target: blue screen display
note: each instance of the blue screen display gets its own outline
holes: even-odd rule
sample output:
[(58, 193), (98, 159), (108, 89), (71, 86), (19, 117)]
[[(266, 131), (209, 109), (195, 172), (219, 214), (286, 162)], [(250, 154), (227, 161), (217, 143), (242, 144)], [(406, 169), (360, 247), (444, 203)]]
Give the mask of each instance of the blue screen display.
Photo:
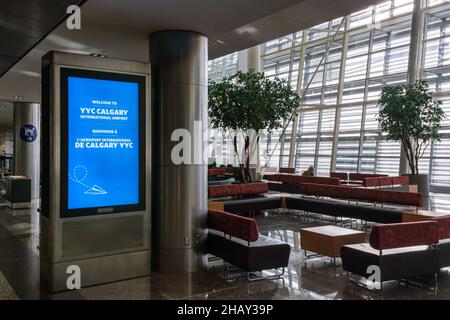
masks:
[(138, 83), (96, 79), (68, 76), (68, 209), (76, 209), (139, 204), (139, 92)]

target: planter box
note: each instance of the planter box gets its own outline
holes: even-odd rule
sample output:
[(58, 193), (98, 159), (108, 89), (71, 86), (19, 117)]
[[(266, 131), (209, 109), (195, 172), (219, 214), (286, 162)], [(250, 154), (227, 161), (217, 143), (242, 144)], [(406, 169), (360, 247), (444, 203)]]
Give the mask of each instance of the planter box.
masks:
[(427, 174), (407, 174), (406, 176), (410, 177), (409, 178), (409, 184), (412, 185), (417, 185), (418, 187), (418, 192), (422, 193), (424, 197), (428, 197), (429, 195), (429, 175)]

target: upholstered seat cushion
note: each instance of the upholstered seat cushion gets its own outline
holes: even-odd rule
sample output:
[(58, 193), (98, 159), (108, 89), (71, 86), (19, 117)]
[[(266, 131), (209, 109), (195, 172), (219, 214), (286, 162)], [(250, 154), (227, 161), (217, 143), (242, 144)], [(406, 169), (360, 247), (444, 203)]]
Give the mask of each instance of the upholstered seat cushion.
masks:
[(207, 240), (207, 249), (209, 253), (222, 258), (225, 261), (237, 267), (250, 272), (276, 268), (287, 267), (289, 261), (290, 249), (290, 245), (275, 239), (260, 235), (257, 241), (253, 242), (249, 245), (246, 241), (233, 237), (231, 239), (223, 237), (223, 235), (213, 230), (209, 230)]
[[(253, 247), (258, 247), (275, 245), (279, 245), (284, 244), (289, 246), (288, 244), (277, 239), (267, 236), (260, 234), (258, 234), (258, 236), (257, 240), (253, 242), (249, 242), (240, 238), (232, 236), (231, 237), (227, 237), (227, 239), (239, 244), (246, 246)], [(223, 232), (213, 229), (208, 229), (208, 235), (212, 235), (221, 236), (223, 237)]]
[(372, 174), (354, 173), (349, 173), (349, 180), (354, 181), (362, 181), (366, 178), (375, 177), (381, 177), (386, 176), (388, 175), (382, 174)]
[(439, 240), (439, 244), (450, 244), (450, 238), (446, 239), (443, 239)]
[(260, 196), (262, 197), (256, 197), (241, 199), (236, 199), (228, 200), (224, 202), (224, 209), (225, 211), (237, 214), (245, 214), (253, 212), (259, 212), (264, 210), (281, 208), (281, 198), (277, 197), (267, 197)]
[(308, 176), (304, 176), (292, 174), (274, 174), (265, 176), (266, 179), (270, 181), (275, 181), (289, 184), (298, 185), (305, 183), (311, 183), (331, 185), (340, 185), (340, 179), (336, 177), (328, 177)]
[(355, 219), (360, 219), (365, 221), (381, 223), (398, 223), (402, 222), (402, 215), (401, 211), (387, 208), (374, 207), (374, 206), (367, 204), (363, 204), (361, 203), (358, 205), (349, 204), (342, 202), (335, 204), (336, 215)]
[(252, 212), (253, 210), (255, 198), (250, 198), (248, 199), (234, 199), (228, 200), (224, 202), (224, 209), (225, 211), (237, 214), (247, 214)]
[[(399, 248), (389, 249), (383, 250), (381, 255), (385, 256), (388, 255), (392, 255), (410, 252), (429, 250), (429, 246), (423, 245), (420, 246), (415, 246), (411, 247)], [(380, 255), (380, 250), (375, 249), (371, 247), (369, 243), (362, 243), (360, 244), (346, 245), (347, 247), (364, 252), (370, 254), (378, 256)]]
[(341, 247), (341, 254), (343, 269), (361, 276), (367, 277), (371, 275), (369, 267), (374, 266), (379, 266), (380, 270), (380, 281), (394, 280), (398, 279), (424, 275), (435, 274), (439, 271), (439, 250), (435, 246), (438, 242), (438, 222), (434, 221), (417, 222), (377, 225), (372, 228), (368, 243), (352, 245), (348, 245)]
[(270, 191), (274, 191), (286, 193), (299, 193), (299, 186), (294, 184), (294, 185), (289, 184), (280, 182), (268, 182), (268, 187)]
[(265, 210), (274, 209), (278, 209), (282, 207), (281, 198), (279, 197), (269, 197), (267, 198), (257, 198), (253, 203), (253, 212), (259, 212)]
[(450, 266), (450, 239), (443, 239), (441, 240), (440, 240), (438, 245), (439, 251), (439, 264), (441, 268), (444, 268)]
[(363, 204), (357, 205), (349, 204), (343, 201), (327, 200), (319, 200), (308, 198), (296, 198), (288, 197), (286, 200), (286, 206), (288, 209), (303, 210), (303, 211), (333, 216), (360, 219), (371, 222), (386, 223), (397, 223), (402, 222), (402, 215), (401, 211), (385, 208), (379, 208)]
[(439, 243), (438, 245), (440, 258), (439, 259), (440, 267), (442, 268), (450, 266), (450, 217), (440, 217), (433, 220), (438, 221), (439, 225)]
[(286, 198), (286, 206), (288, 209), (301, 210), (307, 212), (322, 214), (332, 216), (336, 216), (336, 209), (335, 202), (329, 201), (318, 200), (305, 198), (294, 198), (288, 197), (290, 198)]
[(361, 276), (366, 278), (371, 275), (369, 267), (372, 266), (379, 266), (381, 272), (380, 277), (380, 281), (396, 280), (404, 278), (433, 274), (439, 272), (439, 249), (426, 246), (417, 246), (405, 248), (386, 249), (382, 251), (382, 255), (380, 255), (380, 251), (373, 248), (368, 244), (358, 244), (354, 245), (341, 246), (341, 252), (342, 266), (344, 270)]

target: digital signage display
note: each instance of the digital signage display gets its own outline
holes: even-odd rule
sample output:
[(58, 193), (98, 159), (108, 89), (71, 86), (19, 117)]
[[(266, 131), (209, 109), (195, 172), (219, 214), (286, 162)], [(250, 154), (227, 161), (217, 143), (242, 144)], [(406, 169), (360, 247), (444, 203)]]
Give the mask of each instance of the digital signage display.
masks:
[(145, 149), (145, 122), (145, 78), (139, 76), (72, 69), (61, 69), (61, 110), (62, 124), (62, 166), (61, 211), (63, 216), (76, 216), (142, 210), (144, 205)]

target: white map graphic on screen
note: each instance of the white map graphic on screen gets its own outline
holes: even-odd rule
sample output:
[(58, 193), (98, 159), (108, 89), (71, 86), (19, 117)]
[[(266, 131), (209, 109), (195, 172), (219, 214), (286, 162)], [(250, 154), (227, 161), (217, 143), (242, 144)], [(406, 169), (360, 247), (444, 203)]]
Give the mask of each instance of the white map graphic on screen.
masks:
[(107, 191), (106, 191), (101, 187), (95, 184), (91, 186), (83, 182), (87, 179), (88, 175), (88, 171), (86, 167), (82, 165), (77, 165), (73, 170), (73, 175), (69, 174), (69, 178), (73, 181), (77, 183), (78, 183), (86, 188), (85, 194), (96, 195), (102, 195), (107, 194)]

